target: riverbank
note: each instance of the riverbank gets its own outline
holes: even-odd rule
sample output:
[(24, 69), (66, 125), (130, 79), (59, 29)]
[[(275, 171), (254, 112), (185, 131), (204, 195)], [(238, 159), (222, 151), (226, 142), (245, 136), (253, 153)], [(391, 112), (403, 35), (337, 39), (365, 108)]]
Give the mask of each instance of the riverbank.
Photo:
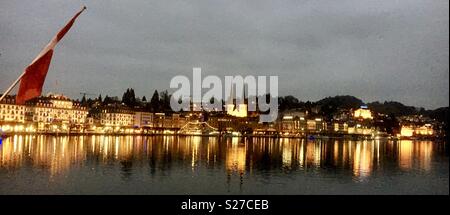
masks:
[(279, 138), (298, 139), (296, 138), (313, 140), (316, 139), (334, 139), (357, 140), (417, 140), (444, 141), (446, 138), (436, 137), (428, 137), (424, 136), (420, 137), (408, 137), (386, 136), (388, 135), (380, 136), (367, 135), (353, 134), (329, 134), (325, 135), (319, 134), (307, 134), (309, 133), (285, 135), (281, 133), (261, 134), (241, 134), (237, 132), (229, 133), (193, 133), (185, 134), (187, 133), (169, 132), (157, 132), (135, 133), (131, 133), (109, 132), (105, 133), (99, 132), (27, 132), (4, 132), (0, 137), (1, 138), (5, 139), (11, 136), (18, 135), (38, 135), (61, 136), (90, 136), (94, 135), (119, 136), (190, 136), (213, 137), (235, 137), (254, 138), (252, 137), (261, 138)]

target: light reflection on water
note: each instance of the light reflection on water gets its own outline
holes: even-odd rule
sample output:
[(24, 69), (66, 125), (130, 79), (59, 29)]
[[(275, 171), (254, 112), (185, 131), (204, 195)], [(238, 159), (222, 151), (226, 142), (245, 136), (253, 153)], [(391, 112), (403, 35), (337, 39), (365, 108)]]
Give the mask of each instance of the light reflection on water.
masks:
[[(175, 182), (166, 186), (178, 188), (179, 183), (187, 176), (196, 177), (202, 182), (202, 176), (215, 184), (228, 184), (227, 189), (218, 188), (211, 193), (236, 192), (230, 189), (231, 178), (235, 176), (239, 178), (239, 191), (243, 190), (243, 184), (251, 189), (247, 193), (256, 193), (257, 186), (267, 186), (267, 189), (290, 190), (290, 186), (300, 191), (306, 191), (294, 180), (329, 180), (329, 178), (338, 178), (333, 183), (361, 183), (372, 178), (378, 178), (384, 174), (412, 173), (414, 177), (424, 177), (423, 186), (427, 186), (425, 179), (431, 175), (431, 179), (440, 178), (447, 182), (447, 191), (441, 190), (448, 193), (448, 155), (445, 150), (446, 144), (430, 141), (384, 141), (376, 140), (352, 141), (337, 139), (315, 140), (280, 138), (234, 138), (158, 136), (154, 137), (132, 136), (26, 136), (16, 135), (3, 140), (0, 146), (0, 178), (8, 176), (6, 180), (21, 180), (17, 171), (24, 171), (29, 175), (51, 180), (62, 180), (59, 176), (72, 177), (71, 171), (85, 173), (93, 169), (98, 168), (115, 173), (120, 172), (122, 181), (128, 180), (143, 169), (150, 169), (139, 179), (145, 181), (145, 176), (161, 172)], [(284, 185), (280, 188), (271, 187), (271, 180)], [(0, 187), (0, 193), (14, 193), (14, 189), (2, 190)], [(433, 193), (443, 193), (439, 190), (424, 190)], [(195, 187), (185, 191), (196, 193)], [(94, 188), (90, 188), (93, 194), (98, 192)], [(447, 166), (447, 170), (442, 171), (442, 165)], [(28, 187), (22, 187), (23, 192), (27, 192)], [(319, 183), (312, 186), (328, 186)], [(360, 192), (372, 192), (371, 188)], [(66, 193), (77, 193), (73, 189)], [(130, 190), (123, 190), (119, 193), (126, 193)], [(55, 188), (54, 192), (64, 192)], [(103, 176), (97, 180), (106, 180)], [(161, 183), (152, 179), (152, 183)], [(182, 183), (189, 183), (189, 178)], [(190, 173), (182, 172), (190, 169)], [(39, 172), (32, 172), (38, 168)], [(118, 182), (104, 182), (113, 184)], [(34, 188), (28, 192), (35, 192)], [(261, 182), (262, 179), (270, 182)], [(309, 193), (315, 193), (308, 189)]]

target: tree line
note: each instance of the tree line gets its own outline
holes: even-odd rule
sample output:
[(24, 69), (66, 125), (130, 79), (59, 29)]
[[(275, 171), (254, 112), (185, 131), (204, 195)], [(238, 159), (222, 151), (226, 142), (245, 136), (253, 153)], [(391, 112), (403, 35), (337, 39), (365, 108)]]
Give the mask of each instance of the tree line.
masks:
[(81, 105), (90, 108), (95, 108), (101, 106), (119, 105), (123, 105), (135, 109), (141, 109), (145, 111), (156, 112), (171, 112), (170, 103), (170, 96), (167, 90), (159, 92), (155, 90), (149, 102), (145, 95), (141, 98), (137, 97), (133, 88), (128, 88), (123, 94), (121, 99), (116, 96), (112, 97), (107, 95), (103, 98), (101, 94), (96, 98), (86, 98), (84, 94), (81, 100)]

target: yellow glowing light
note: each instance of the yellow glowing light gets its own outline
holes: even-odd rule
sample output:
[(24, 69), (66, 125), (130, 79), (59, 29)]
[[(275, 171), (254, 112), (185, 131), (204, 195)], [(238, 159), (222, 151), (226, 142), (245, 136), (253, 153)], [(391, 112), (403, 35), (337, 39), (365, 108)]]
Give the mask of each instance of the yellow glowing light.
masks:
[(232, 104), (228, 105), (226, 105), (227, 113), (228, 114), (232, 116), (239, 117), (247, 117), (247, 105), (245, 104), (241, 104), (237, 106), (237, 108)]
[(2, 128), (2, 130), (6, 132), (10, 130), (11, 129), (9, 125), (4, 125)]
[(402, 126), (401, 128), (400, 135), (404, 137), (412, 137), (414, 133), (414, 131), (413, 127), (409, 126)]
[(399, 164), (400, 168), (405, 169), (410, 169), (412, 168), (413, 156), (413, 142), (409, 140), (403, 140), (399, 142)]
[(415, 129), (415, 133), (419, 135), (433, 135), (434, 132), (433, 129), (430, 124), (426, 124), (423, 126), (419, 127)]
[(228, 148), (226, 156), (226, 168), (230, 171), (235, 171), (241, 173), (245, 172), (246, 158), (246, 146), (232, 145), (232, 147)]
[(361, 108), (354, 111), (354, 117), (356, 118), (369, 119), (373, 119), (373, 117), (371, 111), (369, 109), (365, 109)]
[(240, 136), (242, 135), (238, 132), (232, 132), (232, 136)]

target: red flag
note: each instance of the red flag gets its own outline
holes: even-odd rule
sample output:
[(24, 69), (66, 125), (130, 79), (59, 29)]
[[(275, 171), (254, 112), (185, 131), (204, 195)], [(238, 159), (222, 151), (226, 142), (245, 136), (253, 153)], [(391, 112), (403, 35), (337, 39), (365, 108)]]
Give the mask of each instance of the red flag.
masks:
[(16, 101), (17, 104), (24, 104), (28, 100), (40, 96), (42, 91), (43, 84), (49, 68), (55, 46), (64, 36), (69, 30), (73, 24), (75, 20), (87, 7), (83, 7), (58, 33), (47, 45), (38, 55), (33, 61), (25, 70), (23, 75), (20, 81), (20, 85)]

